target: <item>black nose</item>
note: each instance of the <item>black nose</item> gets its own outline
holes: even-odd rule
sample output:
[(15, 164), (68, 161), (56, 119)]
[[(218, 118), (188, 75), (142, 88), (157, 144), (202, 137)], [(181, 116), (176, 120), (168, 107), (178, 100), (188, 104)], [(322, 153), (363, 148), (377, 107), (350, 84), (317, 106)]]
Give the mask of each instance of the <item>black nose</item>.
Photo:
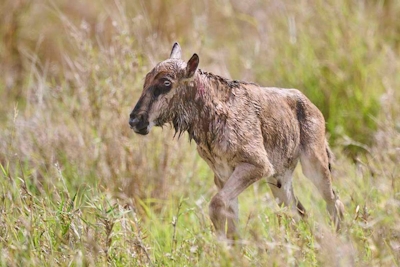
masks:
[(135, 118), (131, 116), (129, 120), (129, 124), (131, 127), (135, 127), (139, 122), (139, 119), (137, 118)]
[(149, 133), (148, 127), (149, 125), (148, 119), (146, 114), (139, 114), (131, 113), (130, 116), (129, 122), (130, 128), (134, 130), (134, 132), (140, 134), (145, 135)]

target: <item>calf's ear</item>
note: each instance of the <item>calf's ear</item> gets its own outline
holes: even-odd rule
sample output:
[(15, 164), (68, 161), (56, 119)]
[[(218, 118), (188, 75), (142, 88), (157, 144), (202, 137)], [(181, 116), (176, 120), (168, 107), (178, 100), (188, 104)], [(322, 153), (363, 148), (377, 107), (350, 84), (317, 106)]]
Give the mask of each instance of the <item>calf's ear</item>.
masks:
[(170, 59), (181, 59), (181, 49), (180, 45), (176, 42), (175, 42), (172, 48), (170, 56)]
[(186, 70), (186, 76), (187, 78), (191, 78), (195, 73), (199, 64), (199, 56), (197, 54), (193, 54), (193, 55), (189, 60), (187, 63)]

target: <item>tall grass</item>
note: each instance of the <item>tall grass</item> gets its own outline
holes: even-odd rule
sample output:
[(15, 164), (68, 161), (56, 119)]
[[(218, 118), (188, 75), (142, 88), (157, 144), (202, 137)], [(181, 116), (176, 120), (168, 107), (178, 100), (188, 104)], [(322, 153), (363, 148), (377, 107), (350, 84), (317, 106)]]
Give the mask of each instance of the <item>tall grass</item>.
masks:
[[(305, 266), (335, 265), (344, 266), (395, 266), (400, 264), (399, 194), (400, 126), (399, 115), (400, 53), (400, 4), (396, 1), (302, 1), (294, 3), (285, 1), (246, 2), (233, 0), (215, 1), (118, 1), (24, 1), (2, 1), (0, 8), (0, 61), (0, 94), (3, 100), (0, 109), (0, 160), (1, 166), (0, 203), (0, 261), (2, 265), (72, 265), (230, 266), (300, 265)], [(186, 59), (194, 52), (200, 54), (201, 68), (232, 78), (254, 81), (266, 86), (295, 87), (304, 92), (324, 113), (330, 138), (337, 156), (334, 185), (345, 203), (347, 214), (342, 233), (335, 235), (329, 225), (323, 203), (310, 183), (298, 172), (295, 190), (310, 213), (308, 220), (295, 223), (287, 211), (277, 206), (263, 181), (252, 187), (241, 197), (241, 231), (243, 246), (229, 249), (215, 240), (207, 213), (207, 203), (214, 193), (212, 174), (185, 137), (174, 139), (171, 129), (155, 129), (146, 137), (135, 136), (127, 125), (128, 115), (140, 94), (145, 74), (158, 62), (166, 58), (174, 41), (180, 41)]]

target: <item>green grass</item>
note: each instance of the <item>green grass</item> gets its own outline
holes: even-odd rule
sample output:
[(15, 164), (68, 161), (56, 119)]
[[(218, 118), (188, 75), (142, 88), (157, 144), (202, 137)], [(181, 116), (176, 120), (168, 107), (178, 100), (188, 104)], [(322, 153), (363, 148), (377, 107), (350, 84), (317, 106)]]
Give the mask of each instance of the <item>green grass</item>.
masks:
[[(333, 1), (289, 2), (265, 1), (250, 3), (232, 0), (226, 1), (129, 1), (32, 1), (3, 1), (0, 5), (0, 128), (0, 266), (7, 266), (299, 266), (400, 266), (400, 252), (400, 149), (400, 54), (400, 6), (398, 1)], [(208, 203), (216, 192), (211, 171), (197, 154), (194, 143), (190, 144), (186, 136), (174, 139), (171, 128), (155, 129), (146, 137), (133, 134), (127, 124), (129, 114), (140, 94), (145, 75), (157, 62), (167, 58), (173, 41), (180, 41), (186, 60), (195, 52), (200, 55), (202, 69), (233, 78), (257, 82), (266, 86), (295, 87), (304, 92), (322, 111), (327, 121), (328, 137), (337, 158), (333, 167), (334, 186), (344, 203), (346, 212), (342, 230), (335, 234), (322, 200), (311, 183), (297, 170), (295, 174), (295, 192), (307, 209), (308, 219), (297, 221), (285, 208), (277, 206), (264, 180), (253, 185), (240, 196), (240, 243), (232, 248), (216, 239), (208, 213)]]
[(399, 186), (393, 186), (387, 177), (382, 177), (378, 180), (348, 164), (344, 164), (347, 177), (336, 181), (335, 186), (346, 206), (346, 215), (341, 232), (336, 234), (327, 217), (324, 204), (310, 183), (298, 173), (296, 177), (295, 190), (308, 209), (308, 219), (296, 222), (286, 209), (277, 206), (269, 193), (266, 182), (262, 181), (248, 189), (240, 198), (240, 245), (231, 248), (216, 240), (207, 213), (207, 203), (213, 192), (210, 178), (207, 187), (200, 187), (192, 192), (188, 189), (170, 193), (166, 200), (155, 199), (135, 200), (128, 198), (112, 197), (108, 191), (99, 186), (83, 184), (77, 188), (72, 188), (69, 179), (57, 165), (50, 167), (53, 173), (51, 186), (46, 186), (33, 178), (32, 171), (22, 164), (17, 170), (11, 171), (8, 166), (2, 166), (1, 193), (1, 265), (14, 265), (35, 266), (42, 263), (47, 266), (60, 265), (85, 265), (144, 266), (261, 266), (275, 266), (287, 265), (310, 266), (332, 265), (349, 266), (399, 266)]

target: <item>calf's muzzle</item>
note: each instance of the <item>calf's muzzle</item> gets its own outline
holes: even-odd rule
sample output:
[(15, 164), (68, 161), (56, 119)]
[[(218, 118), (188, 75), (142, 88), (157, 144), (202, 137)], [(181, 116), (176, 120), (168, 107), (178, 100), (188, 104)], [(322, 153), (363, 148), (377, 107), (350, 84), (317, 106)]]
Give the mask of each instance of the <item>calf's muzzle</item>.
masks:
[(148, 130), (149, 123), (147, 117), (148, 116), (140, 115), (136, 115), (132, 112), (130, 115), (129, 124), (132, 130), (133, 128), (134, 132), (140, 134), (145, 135), (149, 133), (149, 128)]

